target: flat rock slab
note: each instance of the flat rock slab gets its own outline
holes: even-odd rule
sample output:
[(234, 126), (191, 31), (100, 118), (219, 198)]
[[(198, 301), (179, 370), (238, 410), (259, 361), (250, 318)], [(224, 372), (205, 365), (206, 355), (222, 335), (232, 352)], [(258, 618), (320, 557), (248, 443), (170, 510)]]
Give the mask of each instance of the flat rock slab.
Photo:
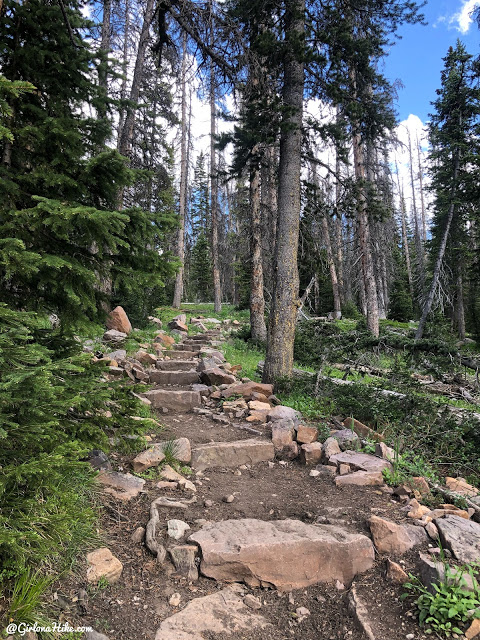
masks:
[(155, 640), (205, 640), (207, 634), (217, 634), (220, 639), (241, 631), (249, 633), (257, 628), (264, 629), (271, 626), (265, 618), (255, 613), (244, 604), (242, 599), (233, 588), (226, 588), (216, 593), (190, 601), (182, 611), (164, 620), (156, 633)]
[(208, 577), (228, 581), (243, 581), (251, 586), (273, 586), (282, 591), (289, 591), (302, 588), (321, 582), (330, 582), (338, 580), (345, 584), (351, 583), (355, 575), (371, 568), (374, 562), (374, 550), (371, 540), (364, 535), (348, 533), (340, 527), (327, 525), (309, 525), (296, 520), (264, 521), (252, 519), (241, 519), (211, 523), (188, 538), (200, 545), (202, 553), (201, 572)]
[(146, 481), (129, 473), (125, 474), (118, 472), (109, 471), (100, 473), (97, 477), (97, 481), (106, 487), (104, 491), (119, 499), (127, 501), (135, 497), (142, 492), (145, 482)]
[(187, 412), (196, 407), (201, 407), (202, 405), (200, 392), (198, 392), (187, 390), (152, 390), (145, 393), (144, 396), (151, 401), (153, 408), (164, 408), (174, 412)]
[(337, 476), (335, 479), (335, 483), (337, 487), (346, 486), (380, 486), (384, 484), (383, 476), (381, 472), (363, 471), (358, 471), (350, 474)]
[(198, 446), (192, 451), (192, 459), (191, 466), (198, 470), (202, 470), (215, 467), (237, 467), (243, 464), (255, 464), (264, 461), (269, 461), (274, 459), (275, 452), (273, 443), (265, 440), (251, 439), (228, 442), (210, 443)]
[(161, 371), (186, 371), (195, 370), (198, 364), (198, 360), (157, 360), (156, 368)]
[(334, 462), (338, 466), (341, 464), (348, 464), (353, 470), (375, 472), (381, 472), (385, 469), (392, 469), (392, 465), (388, 461), (369, 454), (355, 452), (355, 451), (348, 450), (334, 455), (329, 458), (330, 463)]
[(227, 398), (233, 395), (240, 395), (247, 399), (249, 399), (252, 393), (262, 393), (268, 397), (273, 394), (273, 385), (269, 384), (264, 384), (251, 381), (252, 382), (234, 384), (222, 391), (222, 397)]
[(150, 383), (165, 385), (170, 385), (187, 386), (191, 384), (195, 384), (200, 383), (200, 376), (196, 371), (170, 370), (165, 371), (156, 369), (149, 372)]
[(450, 550), (456, 559), (463, 563), (480, 562), (480, 524), (454, 515), (448, 515), (444, 518), (439, 518), (434, 520), (439, 532), (441, 543)]
[(168, 352), (166, 353), (171, 353), (175, 360), (191, 360), (199, 357), (199, 353), (198, 351), (186, 350), (176, 350), (173, 352)]

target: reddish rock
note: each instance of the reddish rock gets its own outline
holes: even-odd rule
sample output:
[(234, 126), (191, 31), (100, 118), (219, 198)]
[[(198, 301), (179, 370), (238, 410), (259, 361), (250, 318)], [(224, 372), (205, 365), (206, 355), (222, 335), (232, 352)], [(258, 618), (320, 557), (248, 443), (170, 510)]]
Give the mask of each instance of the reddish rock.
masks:
[(468, 640), (472, 640), (476, 639), (480, 637), (480, 619), (476, 618), (470, 625), (468, 629), (466, 630), (465, 635), (466, 639)]
[(157, 361), (157, 356), (148, 352), (144, 350), (140, 350), (135, 353), (133, 357), (141, 363), (147, 366), (155, 366)]
[(268, 397), (273, 394), (273, 385), (269, 384), (264, 384), (251, 381), (244, 383), (240, 383), (234, 384), (222, 391), (222, 395), (225, 399), (234, 395), (241, 395), (246, 399), (250, 399), (253, 393), (260, 393), (265, 395)]
[(268, 402), (262, 402), (257, 400), (253, 400), (248, 402), (248, 407), (250, 410), (257, 411), (257, 410), (264, 411), (268, 411), (272, 408)]
[(300, 449), (301, 460), (305, 465), (309, 466), (316, 465), (320, 463), (322, 458), (322, 444), (318, 442), (314, 442), (309, 444), (303, 444)]
[(424, 477), (413, 477), (411, 481), (412, 488), (419, 493), (420, 497), (424, 497), (430, 493), (430, 488), (427, 481)]
[(249, 416), (246, 419), (247, 422), (254, 423), (262, 424), (266, 423), (267, 418), (267, 414), (268, 412), (266, 410), (262, 411), (251, 411)]
[(474, 497), (479, 494), (479, 490), (473, 486), (467, 483), (465, 479), (460, 477), (458, 478), (447, 477), (445, 481), (447, 488), (451, 491), (458, 493), (467, 497)]
[(252, 465), (260, 462), (274, 459), (274, 448), (273, 443), (266, 440), (248, 439), (238, 441), (211, 443), (197, 446), (192, 453), (192, 467), (198, 470), (202, 470), (214, 467), (232, 467), (236, 468), (243, 464), (248, 464)]
[(170, 322), (167, 325), (170, 330), (174, 331), (174, 330), (183, 332), (188, 333), (188, 327), (184, 322), (175, 319)]
[(212, 523), (190, 536), (189, 540), (200, 545), (202, 552), (201, 572), (205, 575), (220, 581), (245, 581), (249, 586), (272, 585), (282, 592), (303, 588), (321, 582), (334, 582), (338, 580), (345, 584), (350, 583), (356, 575), (371, 568), (374, 562), (374, 550), (371, 542), (365, 535), (349, 533), (339, 527), (324, 525), (309, 525), (296, 520), (264, 521), (249, 519), (241, 519)]
[(390, 521), (385, 520), (377, 516), (372, 516), (368, 522), (376, 549), (381, 553), (390, 553), (396, 555), (404, 554), (415, 546), (422, 544), (428, 539), (423, 528), (412, 525), (400, 525)]
[(331, 457), (341, 453), (341, 450), (337, 439), (330, 437), (323, 443), (322, 447), (323, 453), (323, 457), (324, 461), (329, 461)]
[(297, 428), (297, 435), (296, 440), (301, 444), (309, 444), (317, 441), (318, 431), (316, 427), (311, 427), (303, 425), (299, 425)]
[(106, 325), (109, 330), (114, 330), (128, 334), (132, 331), (132, 327), (127, 315), (123, 308), (121, 306), (117, 306), (116, 308), (109, 313), (107, 318)]
[(166, 334), (159, 334), (155, 339), (156, 342), (159, 343), (165, 347), (171, 347), (174, 343), (175, 345), (175, 340), (173, 337), (169, 336)]
[(399, 564), (387, 558), (386, 576), (392, 583), (402, 585), (409, 581), (409, 578), (407, 574)]
[(87, 572), (87, 581), (91, 583), (96, 583), (102, 578), (108, 581), (108, 583), (113, 584), (117, 582), (120, 578), (123, 570), (123, 565), (111, 552), (108, 548), (104, 547), (88, 553), (86, 557), (88, 565)]
[(202, 382), (210, 386), (214, 385), (231, 384), (235, 382), (236, 380), (235, 376), (226, 372), (218, 367), (214, 367), (201, 372), (201, 378)]
[(380, 486), (384, 484), (382, 472), (378, 472), (356, 471), (358, 472), (337, 476), (335, 479), (336, 486)]
[(180, 462), (188, 464), (191, 460), (191, 450), (190, 441), (186, 438), (180, 438), (175, 440), (156, 443), (146, 450), (137, 455), (133, 461), (133, 468), (136, 474), (154, 466), (158, 466), (165, 458), (165, 450), (168, 448), (175, 459)]
[(375, 449), (375, 454), (380, 457), (391, 462), (393, 462), (395, 458), (395, 451), (391, 448), (387, 446), (384, 442), (377, 442)]
[(99, 474), (96, 479), (99, 483), (105, 486), (105, 492), (109, 493), (118, 499), (127, 501), (135, 497), (143, 491), (145, 480), (128, 473), (124, 474), (119, 472), (111, 471), (106, 471)]

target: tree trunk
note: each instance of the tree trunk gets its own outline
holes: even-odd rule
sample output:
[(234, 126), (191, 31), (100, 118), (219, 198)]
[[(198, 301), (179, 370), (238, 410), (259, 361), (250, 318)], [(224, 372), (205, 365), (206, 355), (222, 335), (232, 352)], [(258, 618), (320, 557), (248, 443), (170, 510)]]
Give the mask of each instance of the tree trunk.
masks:
[(119, 117), (117, 139), (117, 149), (119, 149), (121, 133), (123, 129), (125, 121), (125, 108), (123, 103), (126, 99), (127, 93), (127, 78), (128, 60), (129, 42), (130, 20), (130, 0), (125, 0), (125, 12), (124, 35), (123, 42), (122, 65), (122, 79), (120, 91), (120, 99), (121, 103), (119, 109)]
[(341, 318), (341, 306), (340, 291), (335, 262), (330, 237), (330, 233), (326, 213), (323, 212), (321, 223), (322, 223), (322, 233), (324, 240), (327, 254), (327, 258), (330, 274), (333, 294), (334, 306), (334, 317), (337, 319)]
[(220, 313), (222, 308), (222, 301), (220, 277), (219, 262), (218, 220), (218, 181), (215, 142), (216, 128), (216, 123), (215, 78), (213, 61), (210, 64), (210, 168), (211, 194), (211, 233), (214, 293), (214, 309), (215, 313)]
[(367, 207), (367, 198), (365, 188), (365, 180), (366, 176), (363, 146), (360, 134), (355, 132), (353, 138), (353, 152), (354, 158), (355, 176), (359, 184), (358, 191), (357, 216), (358, 222), (358, 236), (365, 296), (367, 327), (376, 338), (379, 334), (379, 316), (377, 291), (371, 247), (370, 227), (369, 223)]
[(455, 311), (456, 319), (456, 327), (460, 340), (464, 340), (466, 333), (465, 321), (464, 302), (463, 283), (462, 268), (461, 264), (457, 266), (458, 271), (456, 281), (456, 304)]
[(284, 59), (283, 100), (283, 114), (280, 143), (277, 235), (276, 239), (274, 292), (270, 318), (263, 382), (271, 382), (282, 376), (291, 376), (293, 368), (293, 352), (298, 298), (299, 278), (297, 260), (299, 229), (301, 189), (301, 163), (304, 73), (303, 52), (298, 52), (299, 44), (303, 43), (305, 32), (305, 0), (285, 0), (285, 39), (287, 46)]
[(251, 281), (250, 312), (251, 333), (253, 340), (265, 342), (267, 337), (267, 331), (265, 321), (265, 307), (263, 285), (262, 244), (261, 212), (260, 199), (260, 168), (256, 165), (252, 167), (250, 174), (250, 198), (251, 220), (251, 247), (252, 269)]
[[(139, 98), (141, 84), (143, 76), (145, 58), (149, 36), (149, 32), (152, 22), (154, 14), (155, 0), (147, 0), (144, 18), (138, 46), (135, 65), (129, 99), (133, 103), (137, 103)], [(129, 158), (130, 156), (134, 130), (136, 110), (134, 106), (129, 106), (126, 110), (125, 122), (119, 134), (119, 140), (118, 149), (121, 154)]]
[(177, 256), (181, 262), (181, 266), (177, 272), (173, 300), (172, 308), (180, 308), (183, 295), (183, 286), (185, 251), (185, 223), (187, 192), (188, 169), (187, 156), (187, 144), (189, 123), (187, 123), (187, 109), (186, 76), (187, 44), (186, 34), (183, 35), (183, 54), (181, 74), (181, 147), (180, 170), (179, 199), (179, 224), (177, 240)]
[(398, 168), (398, 166), (396, 166), (397, 177), (400, 201), (401, 221), (402, 242), (406, 266), (410, 293), (413, 301), (414, 299), (414, 291), (409, 248), (406, 221), (406, 209), (403, 188), (400, 183)]
[(435, 294), (439, 281), (441, 268), (451, 226), (455, 211), (455, 202), (457, 187), (457, 181), (460, 163), (459, 152), (456, 152), (453, 176), (453, 184), (448, 213), (447, 221), (440, 245), (439, 250), (434, 269), (432, 282), (423, 308), (421, 317), (417, 331), (415, 335), (415, 341), (422, 338), (427, 318), (431, 310)]
[(422, 234), (423, 242), (425, 243), (427, 239), (426, 218), (425, 202), (424, 198), (423, 181), (423, 170), (421, 158), (421, 150), (419, 141), (417, 136), (417, 151), (418, 155), (419, 177), (419, 181), (421, 204), (422, 226)]
[(414, 231), (415, 249), (420, 289), (420, 295), (423, 296), (425, 291), (425, 277), (424, 254), (424, 250), (421, 235), (417, 209), (413, 168), (413, 158), (410, 132), (408, 132), (408, 144), (409, 156), (410, 174), (412, 194), (412, 210), (414, 222)]

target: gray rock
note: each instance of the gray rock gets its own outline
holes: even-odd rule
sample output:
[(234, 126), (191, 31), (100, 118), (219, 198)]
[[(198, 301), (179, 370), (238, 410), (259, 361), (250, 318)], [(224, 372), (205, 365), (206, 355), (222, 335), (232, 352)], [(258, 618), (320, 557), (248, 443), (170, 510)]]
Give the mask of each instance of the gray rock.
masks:
[(85, 640), (109, 640), (108, 636), (105, 635), (94, 630), (90, 631), (85, 632), (84, 636)]
[(111, 471), (106, 471), (101, 473), (96, 477), (97, 481), (106, 487), (105, 492), (110, 494), (119, 499), (127, 501), (135, 497), (142, 491), (145, 484), (145, 480), (128, 473), (127, 474)]
[(127, 334), (113, 329), (109, 329), (111, 330), (106, 331), (103, 336), (103, 341), (106, 342), (122, 343), (127, 337)]
[(443, 546), (449, 549), (457, 560), (464, 563), (480, 562), (480, 524), (454, 515), (447, 515), (445, 518), (436, 518), (435, 523), (439, 531), (440, 538)]
[(197, 547), (193, 545), (179, 545), (181, 546), (176, 546), (169, 549), (169, 553), (177, 573), (191, 581), (195, 581), (198, 580), (198, 569), (195, 560), (197, 551), (198, 551)]
[(187, 531), (190, 530), (190, 526), (185, 522), (181, 520), (176, 519), (172, 519), (167, 522), (167, 532), (168, 536), (176, 540), (181, 540), (184, 536)]
[(332, 456), (328, 459), (330, 463), (334, 462), (338, 466), (341, 464), (348, 464), (353, 470), (375, 472), (381, 472), (385, 469), (392, 469), (390, 462), (381, 458), (368, 454), (348, 450)]
[(324, 461), (329, 461), (331, 457), (340, 453), (341, 451), (338, 441), (334, 437), (330, 437), (322, 444), (322, 457)]
[(331, 437), (335, 438), (338, 442), (341, 450), (344, 451), (352, 448), (356, 448), (360, 443), (360, 439), (356, 433), (350, 429), (342, 429), (336, 431), (331, 434)]
[(434, 559), (423, 553), (419, 553), (419, 578), (426, 588), (433, 594), (435, 593), (434, 584), (444, 582), (451, 584), (462, 581), (461, 583), (465, 591), (474, 591), (475, 587), (472, 577), (468, 573), (462, 572), (457, 568), (448, 566), (446, 563)]
[(109, 471), (113, 468), (107, 456), (103, 451), (99, 450), (91, 450), (88, 455), (88, 461), (93, 468), (93, 469), (101, 471)]

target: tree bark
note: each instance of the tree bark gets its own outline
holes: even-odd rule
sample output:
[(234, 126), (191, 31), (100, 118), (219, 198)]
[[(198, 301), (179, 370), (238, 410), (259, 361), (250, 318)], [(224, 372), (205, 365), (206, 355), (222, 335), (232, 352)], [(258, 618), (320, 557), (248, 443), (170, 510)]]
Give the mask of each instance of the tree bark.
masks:
[(305, 37), (305, 0), (285, 0), (285, 38), (287, 46), (283, 63), (284, 68), (283, 91), (283, 113), (280, 144), (277, 235), (276, 239), (274, 292), (270, 316), (269, 331), (265, 364), (263, 375), (264, 382), (272, 382), (282, 376), (291, 376), (293, 368), (293, 352), (298, 298), (299, 278), (297, 260), (299, 229), (301, 189), (301, 158), (302, 134), (304, 78), (303, 51), (298, 51)]
[[(149, 36), (149, 32), (153, 19), (154, 14), (155, 0), (147, 0), (144, 18), (138, 46), (135, 65), (129, 99), (131, 103), (137, 103), (139, 98), (141, 84), (143, 76), (145, 58)], [(133, 138), (136, 111), (135, 107), (130, 105), (126, 110), (125, 121), (119, 135), (118, 149), (121, 154), (130, 158), (131, 149)]]
[(260, 172), (259, 168), (255, 163), (250, 172), (250, 199), (251, 221), (251, 251), (252, 267), (251, 284), (250, 307), (250, 319), (252, 339), (258, 341), (265, 342), (267, 337), (267, 331), (265, 321), (265, 306), (263, 286), (262, 243), (261, 212), (260, 197)]
[(211, 188), (210, 192), (211, 202), (211, 234), (213, 273), (214, 299), (214, 309), (215, 313), (220, 313), (222, 308), (222, 301), (220, 277), (219, 261), (218, 222), (218, 181), (215, 142), (216, 128), (216, 123), (215, 78), (213, 61), (210, 64), (210, 178)]
[(425, 201), (424, 197), (423, 182), (423, 170), (421, 158), (421, 149), (419, 141), (417, 136), (417, 150), (418, 156), (419, 178), (419, 183), (421, 203), (422, 227), (422, 237), (424, 244), (427, 239), (426, 218)]
[(460, 340), (464, 340), (466, 335), (464, 304), (463, 281), (462, 268), (461, 264), (457, 266), (456, 291), (456, 302), (455, 313), (456, 327), (458, 335)]
[(396, 166), (397, 177), (400, 201), (401, 221), (402, 243), (406, 265), (410, 294), (413, 301), (414, 297), (414, 291), (412, 273), (410, 255), (406, 222), (406, 209), (403, 188), (400, 183), (398, 168), (398, 166)]
[(367, 207), (367, 198), (364, 184), (366, 176), (363, 146), (360, 133), (354, 131), (353, 140), (353, 152), (354, 158), (355, 176), (358, 182), (358, 199), (357, 208), (358, 230), (358, 236), (365, 296), (367, 327), (376, 338), (379, 334), (379, 316), (377, 290), (372, 254), (371, 244), (370, 229)]
[(459, 152), (457, 151), (455, 156), (455, 160), (453, 176), (453, 183), (447, 220), (440, 245), (439, 250), (434, 269), (432, 282), (423, 308), (421, 317), (417, 331), (415, 335), (415, 341), (422, 338), (427, 318), (431, 310), (435, 294), (439, 281), (441, 268), (451, 226), (455, 211), (455, 200), (457, 188), (457, 182), (460, 163)]
[(414, 232), (415, 248), (417, 267), (420, 286), (420, 295), (423, 296), (425, 291), (425, 277), (424, 254), (424, 249), (422, 241), (417, 209), (414, 177), (413, 168), (413, 157), (410, 132), (408, 130), (408, 144), (409, 156), (410, 174), (412, 194), (412, 211), (414, 222)]
[(177, 240), (177, 256), (181, 262), (181, 266), (177, 272), (173, 300), (172, 308), (180, 308), (183, 295), (183, 285), (185, 250), (185, 223), (187, 192), (188, 169), (187, 156), (187, 145), (189, 122), (187, 125), (187, 108), (186, 75), (187, 45), (186, 33), (183, 37), (183, 54), (181, 74), (181, 147), (180, 170), (179, 197), (179, 224)]

